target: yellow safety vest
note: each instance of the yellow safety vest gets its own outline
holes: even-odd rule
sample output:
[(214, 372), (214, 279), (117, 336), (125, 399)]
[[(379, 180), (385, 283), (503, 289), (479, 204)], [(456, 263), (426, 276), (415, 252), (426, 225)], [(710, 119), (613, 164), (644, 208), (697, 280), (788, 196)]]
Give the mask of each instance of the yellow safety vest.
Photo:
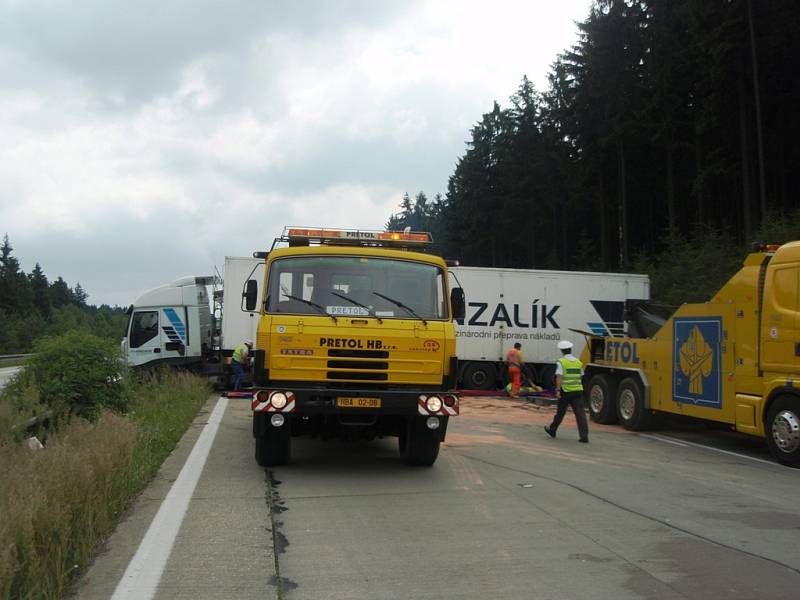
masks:
[(246, 344), (239, 344), (235, 349), (232, 358), (232, 360), (239, 363), (244, 364), (245, 360), (243, 356), (243, 353), (248, 351)]
[(577, 359), (571, 360), (564, 357), (558, 359), (563, 371), (562, 376), (561, 387), (564, 392), (572, 392), (583, 391), (581, 379), (582, 365), (581, 361)]

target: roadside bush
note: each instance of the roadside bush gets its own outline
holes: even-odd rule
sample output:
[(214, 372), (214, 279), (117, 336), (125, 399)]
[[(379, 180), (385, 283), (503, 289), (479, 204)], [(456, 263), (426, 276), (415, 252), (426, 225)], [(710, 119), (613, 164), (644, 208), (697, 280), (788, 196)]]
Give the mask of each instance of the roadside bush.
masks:
[(41, 339), (34, 346), (34, 355), (28, 362), (20, 382), (24, 386), (35, 382), (42, 402), (51, 407), (57, 419), (65, 414), (73, 414), (90, 421), (95, 420), (103, 406), (122, 413), (128, 408), (128, 391), (123, 377), (125, 369), (120, 350), (112, 341), (79, 331), (71, 331), (61, 336)]

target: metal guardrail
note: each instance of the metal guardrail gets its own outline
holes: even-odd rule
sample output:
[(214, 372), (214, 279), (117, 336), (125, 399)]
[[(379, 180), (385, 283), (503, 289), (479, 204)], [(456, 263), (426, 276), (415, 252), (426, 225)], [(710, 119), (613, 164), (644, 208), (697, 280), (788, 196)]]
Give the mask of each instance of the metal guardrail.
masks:
[(49, 410), (39, 416), (35, 416), (11, 426), (11, 431), (19, 429), (24, 429), (29, 433), (33, 433), (37, 426), (41, 424), (45, 424), (53, 415), (52, 411)]
[(12, 354), (10, 355), (0, 355), (0, 361), (6, 360), (10, 360), (27, 358), (31, 356), (33, 356), (33, 354)]

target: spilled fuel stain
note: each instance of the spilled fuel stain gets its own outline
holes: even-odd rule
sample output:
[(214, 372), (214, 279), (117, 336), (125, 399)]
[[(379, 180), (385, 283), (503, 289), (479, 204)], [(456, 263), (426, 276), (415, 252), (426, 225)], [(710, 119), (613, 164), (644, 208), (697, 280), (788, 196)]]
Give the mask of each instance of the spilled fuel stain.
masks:
[(267, 487), (266, 500), (269, 509), (270, 527), (272, 535), (274, 562), (275, 574), (269, 579), (269, 584), (276, 588), (278, 600), (284, 600), (286, 592), (298, 587), (296, 583), (280, 575), (280, 555), (284, 553), (289, 542), (281, 530), (283, 522), (277, 517), (287, 509), (280, 495), (279, 487), (281, 482), (275, 478), (274, 472), (269, 469), (265, 469)]

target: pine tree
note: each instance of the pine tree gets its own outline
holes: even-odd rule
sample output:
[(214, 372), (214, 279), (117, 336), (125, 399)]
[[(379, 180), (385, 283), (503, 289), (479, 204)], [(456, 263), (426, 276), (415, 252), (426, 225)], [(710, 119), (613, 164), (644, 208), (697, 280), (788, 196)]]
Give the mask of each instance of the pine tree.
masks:
[(88, 295), (84, 290), (79, 282), (78, 282), (72, 293), (73, 301), (77, 306), (82, 307), (86, 307), (86, 303)]
[(38, 261), (30, 274), (29, 278), (33, 295), (33, 304), (37, 311), (45, 318), (50, 319), (52, 308), (49, 291), (49, 283)]
[(12, 255), (13, 250), (7, 233), (0, 248), (0, 309), (10, 314), (25, 311), (29, 306), (32, 300), (28, 281), (24, 274), (20, 271), (18, 259)]
[(55, 308), (63, 307), (73, 303), (74, 297), (71, 289), (60, 275), (54, 282), (50, 284), (49, 292), (52, 306)]

